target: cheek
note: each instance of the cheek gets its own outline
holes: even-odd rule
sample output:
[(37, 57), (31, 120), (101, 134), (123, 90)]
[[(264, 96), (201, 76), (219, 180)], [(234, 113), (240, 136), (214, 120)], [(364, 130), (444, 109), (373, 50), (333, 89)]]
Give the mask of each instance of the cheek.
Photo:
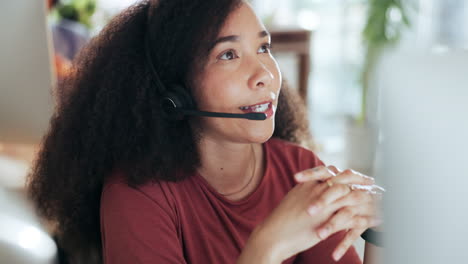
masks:
[(280, 70), (279, 66), (274, 58), (272, 60), (272, 71), (275, 78), (275, 84), (276, 84), (275, 88), (277, 89), (278, 94), (278, 96), (280, 91), (282, 82), (282, 74)]
[(238, 104), (237, 100), (241, 97), (242, 90), (239, 88), (238, 79), (226, 77), (212, 72), (211, 76), (217, 76), (213, 78), (206, 78), (201, 84), (198, 90), (196, 97), (197, 103), (200, 108), (210, 109), (212, 110), (217, 109), (215, 110), (229, 109), (234, 105)]
[(282, 79), (282, 74), (280, 70), (279, 66), (274, 58), (275, 57), (270, 57), (269, 61), (267, 62), (266, 63), (266, 67), (268, 70), (273, 76), (274, 77), (271, 84), (271, 88), (272, 92), (274, 92), (276, 96), (277, 99), (278, 97), (281, 89)]

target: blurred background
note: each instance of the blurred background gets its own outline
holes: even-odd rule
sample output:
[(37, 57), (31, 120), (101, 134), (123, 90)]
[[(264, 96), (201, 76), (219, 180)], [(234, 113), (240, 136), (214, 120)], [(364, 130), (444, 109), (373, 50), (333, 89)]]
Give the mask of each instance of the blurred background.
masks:
[[(386, 132), (398, 134), (395, 130), (384, 130), (391, 124), (408, 132), (410, 138), (419, 138), (418, 125), (413, 123), (390, 123), (397, 117), (419, 121), (424, 107), (418, 107), (421, 97), (433, 95), (440, 99), (438, 92), (447, 91), (449, 95), (446, 101), (456, 103), (461, 98), (468, 99), (468, 64), (468, 0), (251, 0), (252, 4), (272, 35), (273, 52), (278, 61), (284, 77), (300, 94), (307, 106), (313, 136), (316, 144), (315, 151), (324, 162), (342, 168), (351, 168), (376, 177), (391, 187), (393, 182), (383, 178), (387, 171), (383, 171), (387, 149), (381, 146)], [(22, 117), (13, 112), (23, 102), (35, 102), (30, 98), (26, 101), (19, 97), (20, 91), (28, 93), (28, 80), (11, 73), (5, 61), (14, 63), (16, 57), (4, 47), (0, 57), (0, 104), (0, 185), (6, 193), (13, 193), (16, 200), (22, 200), (27, 207), (24, 197), (24, 181), (42, 135), (47, 127), (47, 121), (58, 97), (52, 86), (69, 73), (74, 57), (90, 38), (97, 34), (113, 16), (137, 1), (133, 0), (51, 0), (35, 6), (44, 12), (35, 12), (35, 26), (24, 27), (26, 35), (43, 34), (35, 37), (45, 43), (36, 43), (30, 52), (41, 52), (41, 63), (25, 63), (34, 69), (44, 87), (34, 88), (35, 98), (40, 98), (47, 105), (34, 105), (41, 116), (35, 117), (25, 116), (23, 120), (37, 120), (38, 124), (22, 127), (18, 122)], [(439, 118), (452, 117), (458, 131), (466, 131), (467, 107), (461, 106)], [(1, 9), (12, 17), (31, 9), (4, 2), (0, 5)], [(2, 35), (10, 34), (11, 22), (6, 17), (2, 22)], [(398, 103), (412, 93), (411, 104), (406, 108)], [(434, 135), (428, 141), (447, 139), (447, 134)], [(20, 79), (26, 82), (21, 88), (9, 85)], [(426, 114), (437, 108), (440, 114), (444, 107), (432, 105)], [(363, 242), (359, 241), (355, 244), (362, 256)], [(7, 226), (1, 224), (0, 239), (6, 240), (1, 234)], [(4, 198), (0, 206), (5, 206), (9, 198)], [(26, 62), (18, 59), (20, 67)], [(21, 0), (25, 5), (30, 5), (29, 1)], [(438, 80), (446, 80), (433, 87)], [(410, 93), (402, 87), (415, 90)], [(424, 84), (418, 83), (421, 79), (426, 80)], [(19, 44), (11, 42), (11, 47)]]

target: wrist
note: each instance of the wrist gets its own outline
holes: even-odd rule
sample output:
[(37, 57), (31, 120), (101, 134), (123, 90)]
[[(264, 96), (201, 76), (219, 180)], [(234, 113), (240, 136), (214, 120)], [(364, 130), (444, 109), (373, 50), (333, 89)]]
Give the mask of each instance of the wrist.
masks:
[(237, 262), (237, 264), (253, 263), (268, 264), (278, 264), (282, 262), (281, 254), (273, 240), (268, 236), (266, 231), (260, 227), (256, 227), (251, 234), (245, 245)]

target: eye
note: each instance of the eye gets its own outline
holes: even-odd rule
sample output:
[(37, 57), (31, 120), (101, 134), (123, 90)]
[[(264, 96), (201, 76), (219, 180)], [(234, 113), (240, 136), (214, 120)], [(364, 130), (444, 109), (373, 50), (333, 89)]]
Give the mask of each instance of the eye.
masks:
[(266, 43), (262, 44), (262, 45), (259, 50), (263, 50), (265, 51), (260, 51), (260, 53), (270, 53), (272, 46), (270, 43)]
[(234, 50), (230, 50), (226, 52), (221, 55), (218, 59), (223, 60), (231, 60), (239, 57), (236, 55)]

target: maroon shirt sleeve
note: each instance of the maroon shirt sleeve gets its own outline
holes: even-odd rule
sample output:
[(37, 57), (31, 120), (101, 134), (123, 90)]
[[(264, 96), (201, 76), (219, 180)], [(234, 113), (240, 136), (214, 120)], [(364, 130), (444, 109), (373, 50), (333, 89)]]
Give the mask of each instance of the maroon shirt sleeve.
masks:
[(104, 263), (109, 264), (121, 264), (186, 263), (183, 256), (182, 246), (178, 239), (177, 225), (176, 218), (167, 201), (162, 195), (160, 199), (154, 199), (160, 197), (151, 197), (137, 189), (132, 188), (122, 182), (107, 184), (103, 191), (101, 199), (101, 231), (103, 250)]
[(320, 166), (325, 166), (324, 162), (317, 157), (319, 156), (316, 155), (311, 151), (307, 149), (301, 147), (297, 149), (297, 159), (299, 163), (298, 166), (301, 171), (304, 170), (315, 167)]

